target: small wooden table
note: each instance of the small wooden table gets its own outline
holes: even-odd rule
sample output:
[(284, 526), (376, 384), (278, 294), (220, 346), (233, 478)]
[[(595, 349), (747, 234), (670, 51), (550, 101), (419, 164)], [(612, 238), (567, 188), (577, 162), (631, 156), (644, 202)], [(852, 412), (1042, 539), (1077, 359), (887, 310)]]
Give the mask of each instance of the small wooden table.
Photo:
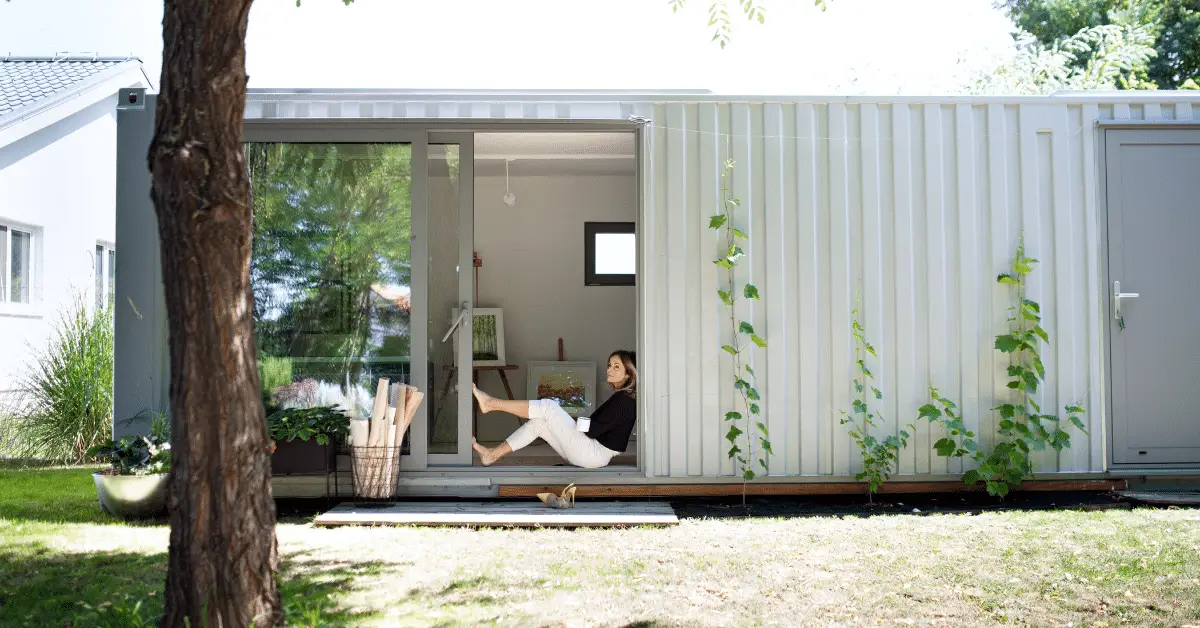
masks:
[[(519, 365), (505, 364), (507, 365), (472, 365), (472, 382), (477, 385), (479, 381), (479, 375), (481, 371), (493, 371), (498, 373), (509, 400), (515, 400), (514, 395), (507, 377), (507, 371), (519, 369)], [(445, 365), (442, 370), (450, 373), (450, 377), (448, 377), (438, 400), (438, 407), (441, 407), (454, 379), (458, 367), (451, 365)], [(473, 413), (473, 434), (477, 433), (477, 414)]]

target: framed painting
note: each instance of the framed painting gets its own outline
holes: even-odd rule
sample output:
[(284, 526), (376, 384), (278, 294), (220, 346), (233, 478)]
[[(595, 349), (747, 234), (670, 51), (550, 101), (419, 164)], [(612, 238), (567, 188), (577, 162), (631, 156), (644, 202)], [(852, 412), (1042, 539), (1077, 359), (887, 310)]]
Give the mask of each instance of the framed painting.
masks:
[[(473, 335), (472, 358), (473, 366), (502, 366), (507, 364), (505, 353), (503, 310), (499, 308), (473, 308), (472, 313), (472, 331)], [(454, 338), (455, 356), (457, 352), (459, 334), (455, 333)], [(452, 321), (458, 317), (460, 310), (456, 309), (452, 312)]]
[(596, 364), (592, 362), (532, 361), (528, 363), (527, 384), (527, 398), (532, 399), (554, 399), (571, 417), (587, 416), (595, 409), (596, 393)]

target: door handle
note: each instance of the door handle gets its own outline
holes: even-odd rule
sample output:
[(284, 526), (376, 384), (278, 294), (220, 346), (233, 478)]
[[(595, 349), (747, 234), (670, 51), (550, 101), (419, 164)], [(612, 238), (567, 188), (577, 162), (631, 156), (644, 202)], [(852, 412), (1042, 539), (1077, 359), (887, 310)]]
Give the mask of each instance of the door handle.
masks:
[(1114, 300), (1114, 317), (1116, 321), (1123, 324), (1122, 299), (1132, 298), (1136, 298), (1140, 295), (1137, 293), (1125, 293), (1121, 292), (1120, 281), (1114, 281), (1114, 292), (1113, 296)]
[(459, 315), (443, 337), (442, 343), (446, 342), (461, 324), (465, 317), (466, 317), (472, 313), (467, 302), (463, 301), (461, 305), (461, 311)]

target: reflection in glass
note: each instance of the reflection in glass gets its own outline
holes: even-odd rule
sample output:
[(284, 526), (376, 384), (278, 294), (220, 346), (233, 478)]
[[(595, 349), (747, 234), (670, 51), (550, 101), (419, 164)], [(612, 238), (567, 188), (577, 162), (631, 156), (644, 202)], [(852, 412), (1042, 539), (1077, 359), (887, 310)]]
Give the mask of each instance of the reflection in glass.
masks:
[(17, 303), (31, 303), (30, 291), (32, 279), (31, 256), (31, 234), (25, 232), (13, 230), (11, 234), (11, 263), (10, 268), (11, 282), (11, 292), (10, 301)]
[(7, 253), (8, 241), (8, 228), (0, 224), (0, 302), (6, 301), (8, 297), (7, 287), (9, 282), (9, 273), (7, 269), (7, 263), (8, 257)]
[(104, 292), (104, 271), (103, 267), (104, 257), (104, 247), (98, 244), (95, 248), (94, 274), (95, 276), (95, 309), (99, 310), (103, 308), (105, 295)]
[(109, 248), (108, 253), (108, 284), (107, 288), (108, 300), (108, 305), (111, 307), (115, 302), (116, 293), (115, 290), (115, 270), (116, 266), (115, 261), (115, 250)]
[[(459, 174), (460, 146), (452, 144), (434, 144), (429, 146), (428, 192), (429, 202), (429, 331), (429, 354), (432, 365), (432, 389), (438, 392), (429, 407), (430, 427), (428, 434), (428, 452), (438, 454), (451, 454), (457, 452), (458, 440), (457, 373), (454, 369), (454, 340), (442, 342), (442, 338), (453, 322), (459, 307), (459, 254), (460, 240), (459, 203), (460, 185)], [(462, 385), (469, 385), (464, 378)]]
[(254, 217), (252, 273), (255, 330), (265, 402), (282, 407), (338, 405), (359, 416), (369, 416), (378, 377), (410, 384), (411, 212), (410, 204), (411, 148), (406, 144), (300, 144), (254, 143), (246, 146), (247, 165), (251, 180)]

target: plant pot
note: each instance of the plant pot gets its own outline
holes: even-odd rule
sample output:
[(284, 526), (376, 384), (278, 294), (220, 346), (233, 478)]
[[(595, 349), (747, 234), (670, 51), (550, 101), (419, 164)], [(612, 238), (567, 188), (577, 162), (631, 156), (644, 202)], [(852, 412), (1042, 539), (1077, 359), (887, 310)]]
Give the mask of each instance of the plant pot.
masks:
[(272, 475), (298, 475), (327, 473), (331, 468), (334, 450), (332, 442), (321, 446), (314, 440), (294, 440), (292, 441), (276, 441), (275, 450), (271, 457), (271, 465)]
[(101, 509), (115, 516), (123, 518), (144, 518), (160, 516), (166, 514), (166, 500), (169, 474), (133, 475), (105, 475), (94, 472), (93, 476)]

